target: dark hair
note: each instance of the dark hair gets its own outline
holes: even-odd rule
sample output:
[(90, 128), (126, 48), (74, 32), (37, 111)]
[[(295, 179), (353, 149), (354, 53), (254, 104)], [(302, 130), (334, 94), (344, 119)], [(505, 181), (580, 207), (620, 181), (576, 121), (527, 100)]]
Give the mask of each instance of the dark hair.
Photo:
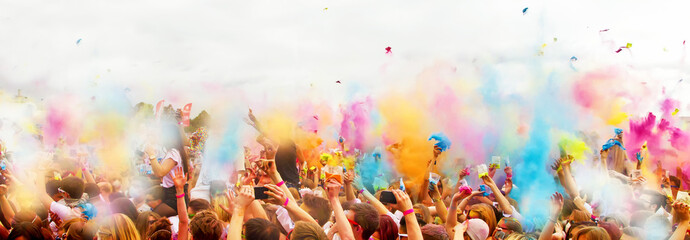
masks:
[(77, 199), (81, 198), (84, 192), (85, 185), (83, 180), (77, 177), (73, 176), (70, 176), (63, 179), (62, 180), (59, 185), (59, 188), (66, 192), (66, 193), (70, 195), (68, 196), (73, 199)]
[(132, 222), (136, 221), (138, 216), (138, 212), (136, 208), (132, 202), (129, 199), (125, 198), (118, 198), (110, 203), (110, 207), (113, 214), (118, 213), (122, 213), (122, 214), (127, 216)]
[(14, 225), (8, 236), (7, 240), (13, 240), (22, 237), (26, 239), (36, 240), (45, 239), (42, 233), (40, 228), (30, 222), (22, 222)]
[(326, 199), (309, 194), (307, 194), (302, 198), (303, 204), (309, 208), (309, 214), (316, 219), (320, 226), (324, 226), (328, 222), (331, 215), (331, 211), (332, 211), (331, 207), (329, 203)]
[(159, 184), (148, 189), (146, 194), (151, 195), (153, 198), (153, 200), (162, 200), (164, 197), (164, 188), (161, 186)]
[(354, 221), (360, 225), (363, 229), (362, 234), (362, 239), (368, 239), (379, 227), (379, 217), (378, 213), (374, 207), (369, 204), (363, 203), (354, 203), (349, 209), (354, 212)]
[(210, 204), (207, 200), (203, 199), (194, 199), (189, 202), (189, 206), (188, 207), (192, 209), (195, 212), (199, 212), (205, 210), (209, 210), (211, 209)]
[(422, 235), (424, 240), (447, 240), (450, 238), (444, 226), (439, 225), (435, 224), (427, 224), (421, 228)]
[(93, 183), (86, 183), (85, 186), (84, 191), (88, 194), (89, 198), (93, 198), (98, 196), (99, 194), (100, 196), (100, 189), (97, 184)]
[[(147, 238), (152, 238), (152, 235), (160, 230), (166, 230), (171, 233), (171, 228), (172, 224), (170, 222), (167, 217), (163, 217), (158, 219), (155, 222), (150, 225), (148, 231), (146, 235)], [(141, 237), (144, 238), (144, 236)]]
[(191, 219), (189, 227), (191, 234), (194, 239), (219, 239), (223, 232), (223, 228), (222, 224), (215, 216), (211, 214), (207, 215), (203, 214), (202, 216), (196, 215)]
[(386, 215), (380, 215), (379, 222), (379, 239), (382, 240), (397, 240), (399, 236), (397, 224), (395, 222), (390, 216)]
[(50, 195), (51, 197), (58, 193), (59, 192), (58, 190), (60, 183), (60, 181), (53, 179), (50, 180), (45, 183), (46, 189), (46, 193)]
[(153, 240), (170, 240), (172, 239), (172, 235), (171, 231), (162, 229), (160, 230), (159, 230), (150, 235), (148, 239)]
[(270, 240), (279, 239), (281, 233), (278, 227), (269, 221), (265, 219), (257, 218), (252, 218), (247, 221), (244, 225), (246, 239), (259, 240)]
[(162, 217), (158, 214), (154, 212), (150, 211), (140, 212), (139, 214), (135, 222), (134, 222), (138, 232), (139, 232), (140, 236), (144, 236), (147, 234), (147, 230), (149, 227), (149, 218), (150, 216), (155, 217), (153, 218), (157, 220)]

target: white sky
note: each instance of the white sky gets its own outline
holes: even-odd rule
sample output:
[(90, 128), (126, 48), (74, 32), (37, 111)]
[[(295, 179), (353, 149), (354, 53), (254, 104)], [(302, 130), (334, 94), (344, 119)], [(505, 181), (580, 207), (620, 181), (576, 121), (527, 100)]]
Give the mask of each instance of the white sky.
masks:
[[(673, 86), (682, 78), (687, 79), (673, 95), (686, 101), (690, 93), (687, 83), (690, 67), (682, 41), (690, 40), (689, 1), (469, 1), (465, 0), (445, 1), (335, 1), (331, 0), (249, 1), (187, 1), (179, 0), (153, 1), (55, 0), (51, 1), (15, 0), (0, 2), (0, 88), (13, 93), (20, 87), (30, 96), (39, 97), (55, 92), (82, 91), (87, 85), (108, 83), (130, 88), (132, 100), (154, 103), (170, 92), (185, 91), (174, 103), (196, 102), (193, 115), (213, 100), (203, 94), (210, 89), (241, 88), (250, 95), (261, 96), (277, 92), (287, 97), (312, 84), (330, 88), (336, 80), (359, 83), (374, 91), (414, 77), (425, 68), (439, 61), (465, 66), (475, 60), (500, 64), (507, 72), (521, 73), (528, 58), (538, 52), (542, 43), (547, 43), (544, 57), (554, 66), (567, 66), (569, 57), (577, 56), (577, 68), (587, 69), (610, 64), (625, 65), (667, 86)], [(633, 45), (632, 51), (612, 54), (614, 50), (630, 41)], [(334, 101), (345, 98), (348, 92), (331, 92)], [(384, 55), (386, 46), (392, 46), (393, 56)], [(516, 76), (515, 87), (519, 85), (520, 76)], [(521, 10), (529, 7), (525, 16)], [(602, 28), (610, 31), (600, 34)]]

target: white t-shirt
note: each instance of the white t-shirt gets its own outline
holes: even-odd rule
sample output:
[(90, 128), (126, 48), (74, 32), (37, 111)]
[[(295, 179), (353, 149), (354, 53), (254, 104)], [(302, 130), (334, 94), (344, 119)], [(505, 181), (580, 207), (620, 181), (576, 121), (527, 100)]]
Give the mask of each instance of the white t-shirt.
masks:
[[(167, 150), (165, 157), (163, 157), (163, 161), (167, 159), (171, 159), (176, 162), (176, 166), (180, 166), (181, 161), (181, 157), (180, 154), (178, 150), (174, 148), (168, 151)], [(173, 176), (174, 178), (174, 171), (176, 167), (173, 167), (170, 172), (163, 177), (161, 182), (161, 186), (165, 188), (169, 188), (174, 187)]]
[(51, 211), (60, 217), (60, 219), (64, 222), (68, 221), (72, 219), (81, 217), (81, 212), (77, 210), (78, 208), (74, 209), (56, 202), (52, 202), (50, 206), (50, 211)]

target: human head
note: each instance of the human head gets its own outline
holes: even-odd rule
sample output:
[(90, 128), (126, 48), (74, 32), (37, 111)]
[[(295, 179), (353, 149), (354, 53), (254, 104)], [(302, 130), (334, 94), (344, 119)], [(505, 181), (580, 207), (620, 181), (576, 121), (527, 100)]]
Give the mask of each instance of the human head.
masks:
[(203, 199), (194, 199), (189, 202), (188, 211), (187, 209), (189, 216), (193, 216), (197, 213), (206, 210), (210, 210), (211, 208), (210, 204), (207, 200)]
[(87, 194), (89, 198), (91, 198), (98, 197), (100, 194), (100, 190), (98, 186), (94, 183), (86, 183), (85, 186), (85, 191)]
[(317, 186), (316, 185), (311, 179), (303, 179), (301, 183), (301, 187), (304, 188), (313, 189)]
[(355, 238), (360, 239), (368, 239), (379, 227), (379, 217), (378, 213), (374, 207), (369, 204), (363, 203), (355, 203), (350, 206), (349, 210), (346, 211), (346, 216), (351, 225)]
[(138, 212), (136, 208), (132, 202), (129, 199), (125, 198), (119, 198), (117, 199), (116, 199), (110, 203), (111, 212), (114, 213), (121, 213), (128, 217), (131, 221), (135, 221), (138, 217)]
[(160, 215), (154, 212), (150, 211), (146, 211), (140, 213), (137, 218), (135, 225), (137, 229), (141, 236), (145, 236), (148, 231), (149, 226), (152, 224), (161, 217)]
[(424, 240), (449, 240), (450, 238), (446, 230), (443, 226), (435, 224), (427, 224), (421, 228), (422, 235)]
[(528, 240), (528, 239), (524, 234), (518, 233), (511, 233), (506, 237), (502, 240)]
[(169, 232), (173, 231), (171, 229), (172, 225), (168, 219), (169, 218), (164, 217), (157, 220), (152, 224), (150, 226), (147, 232), (146, 237), (148, 239), (152, 238), (152, 235), (160, 230), (166, 230)]
[(60, 181), (59, 188), (67, 194), (67, 198), (73, 199), (77, 199), (81, 198), (84, 192), (85, 185), (83, 180), (77, 177), (73, 176), (69, 176), (69, 177), (64, 178)]
[(295, 225), (293, 229), (288, 236), (290, 240), (298, 240), (296, 239), (303, 240), (301, 239), (308, 240), (328, 240), (327, 236), (323, 230), (319, 225), (312, 222), (298, 221)]
[(149, 240), (170, 240), (172, 239), (172, 235), (171, 231), (162, 229), (153, 233), (149, 238)]
[(622, 234), (620, 229), (616, 224), (609, 222), (600, 222), (598, 223), (599, 227), (600, 227), (604, 229), (612, 240), (618, 240), (620, 239)]
[(396, 223), (390, 216), (386, 215), (380, 215), (379, 218), (379, 230), (377, 230), (372, 236), (376, 238), (374, 239), (385, 240), (397, 240), (399, 236), (398, 229), (398, 227)]
[(281, 233), (279, 229), (276, 225), (265, 219), (257, 218), (253, 218), (248, 220), (248, 221), (244, 223), (243, 228), (244, 235), (246, 239), (259, 240), (269, 240), (280, 239)]
[(66, 233), (66, 238), (70, 240), (92, 240), (96, 235), (97, 229), (95, 224), (87, 222), (76, 222), (71, 224)]
[(429, 208), (422, 204), (415, 204), (413, 207), (415, 213), (417, 213), (421, 215), (424, 222), (429, 223), (433, 223), (433, 220), (430, 213)]
[(45, 239), (39, 227), (29, 222), (22, 222), (14, 225), (8, 236), (8, 240), (21, 239), (28, 240), (41, 239)]
[(577, 210), (573, 210), (570, 217), (570, 220), (577, 222), (580, 222), (591, 221), (591, 216), (584, 211), (576, 209)]
[(485, 240), (489, 235), (489, 227), (487, 223), (480, 219), (476, 218), (472, 219), (467, 219), (468, 223), (467, 229), (465, 234), (472, 240)]
[(316, 219), (318, 223), (322, 226), (327, 223), (331, 215), (332, 210), (328, 200), (309, 194), (307, 194), (302, 198), (303, 202), (300, 207), (307, 212), (311, 216)]
[(61, 195), (58, 189), (59, 187), (60, 181), (53, 179), (52, 179), (46, 182), (46, 191), (49, 196), (54, 200), (52, 201), (58, 201), (62, 199), (63, 197), (62, 193)]
[(113, 188), (111, 184), (108, 182), (101, 182), (97, 183), (98, 186), (102, 195), (107, 196), (108, 196), (113, 192)]
[(483, 203), (479, 203), (471, 206), (468, 214), (468, 218), (471, 219), (478, 218), (484, 221), (489, 227), (489, 232), (492, 233), (495, 229), (497, 223), (495, 215), (493, 209), (490, 205)]
[(150, 188), (147, 192), (145, 200), (146, 204), (153, 209), (154, 208), (155, 208), (162, 203), (162, 200), (164, 196), (164, 190), (162, 186), (158, 185)]
[(594, 226), (588, 226), (582, 228), (577, 231), (572, 239), (575, 240), (611, 240), (611, 239), (606, 231), (602, 228)]
[(219, 239), (223, 232), (223, 227), (221, 222), (217, 218), (214, 214), (205, 214), (206, 212), (205, 210), (194, 216), (191, 220), (189, 226), (189, 230), (194, 240), (195, 239), (201, 240), (206, 239)]
[(225, 196), (221, 195), (215, 195), (217, 196), (213, 196), (211, 200), (212, 204), (212, 210), (215, 212), (218, 217), (218, 219), (224, 222), (229, 222), (231, 219), (231, 215), (224, 210), (221, 206), (227, 206), (228, 204), (228, 200)]
[(501, 218), (497, 224), (497, 226), (492, 235), (496, 238), (500, 236), (505, 237), (511, 234), (512, 233), (523, 233), (522, 227), (518, 220), (514, 218), (508, 217), (503, 217), (505, 218)]
[(102, 224), (98, 230), (98, 235), (99, 239), (110, 240), (141, 240), (140, 235), (139, 235), (133, 222), (126, 216), (122, 214), (117, 213), (105, 218), (104, 224)]

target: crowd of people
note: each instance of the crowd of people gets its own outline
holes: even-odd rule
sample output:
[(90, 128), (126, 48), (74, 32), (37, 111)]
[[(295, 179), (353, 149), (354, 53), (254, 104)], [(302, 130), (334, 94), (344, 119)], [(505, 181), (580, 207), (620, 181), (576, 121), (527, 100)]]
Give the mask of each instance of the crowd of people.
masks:
[[(299, 145), (289, 138), (276, 137), (262, 129), (258, 120), (250, 113), (249, 123), (258, 130), (256, 140), (263, 148), (258, 158), (245, 157), (244, 168), (234, 170), (228, 179), (217, 179), (202, 185), (200, 175), (204, 154), (193, 153), (188, 136), (178, 124), (164, 124), (168, 132), (138, 153), (139, 169), (120, 176), (112, 176), (107, 169), (95, 169), (88, 165), (87, 153), (80, 152), (56, 153), (41, 159), (35, 169), (16, 172), (12, 162), (3, 155), (0, 191), (0, 239), (58, 239), (159, 240), (182, 239), (208, 240), (339, 239), (413, 240), (558, 239), (590, 240), (597, 239), (689, 239), (690, 210), (683, 173), (672, 174), (660, 167), (653, 172), (654, 179), (640, 174), (641, 164), (626, 160), (622, 134), (618, 131), (597, 156), (583, 163), (596, 170), (601, 186), (614, 186), (620, 190), (620, 205), (603, 204), (586, 189), (579, 187), (575, 175), (593, 172), (578, 172), (572, 157), (565, 151), (548, 166), (560, 190), (553, 193), (549, 206), (532, 206), (511, 194), (516, 188), (512, 167), (495, 163), (475, 166), (476, 173), (464, 167), (457, 167), (453, 176), (434, 171), (435, 158), (427, 160), (427, 175), (419, 179), (408, 179), (404, 176), (387, 176), (386, 183), (375, 185), (365, 181), (355, 167), (360, 162), (362, 153), (346, 149), (344, 139), (340, 138), (341, 148), (324, 153), (318, 164), (310, 164), (301, 153)], [(521, 207), (548, 209), (549, 216), (536, 219), (521, 213)], [(437, 158), (444, 149), (438, 145), (429, 150)], [(475, 173), (482, 182), (470, 184), (467, 178)], [(399, 144), (388, 146), (387, 151), (393, 156)]]

